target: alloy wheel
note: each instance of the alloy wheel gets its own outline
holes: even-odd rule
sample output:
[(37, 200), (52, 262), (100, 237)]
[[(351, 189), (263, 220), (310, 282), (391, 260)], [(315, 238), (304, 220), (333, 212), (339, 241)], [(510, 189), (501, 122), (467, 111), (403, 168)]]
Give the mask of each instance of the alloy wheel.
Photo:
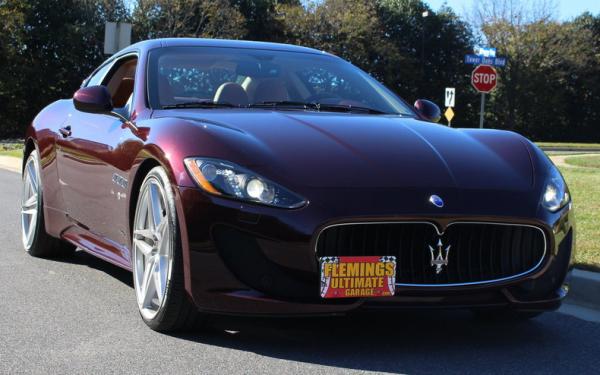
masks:
[(134, 283), (138, 305), (141, 313), (145, 319), (150, 320), (156, 316), (165, 302), (168, 287), (171, 276), (173, 252), (169, 212), (163, 185), (152, 175), (143, 184), (138, 201), (134, 220), (133, 241), (133, 261)]
[(22, 183), (21, 214), (22, 240), (25, 250), (29, 251), (33, 243), (36, 231), (36, 227), (38, 222), (38, 215), (39, 211), (38, 207), (39, 195), (39, 181), (40, 181), (38, 169), (37, 160), (33, 154), (28, 159), (24, 169)]

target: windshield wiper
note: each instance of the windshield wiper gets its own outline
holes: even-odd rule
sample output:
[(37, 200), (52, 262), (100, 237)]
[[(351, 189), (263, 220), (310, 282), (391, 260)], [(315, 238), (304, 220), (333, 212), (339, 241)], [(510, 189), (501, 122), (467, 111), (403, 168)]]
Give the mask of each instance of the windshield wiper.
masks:
[(234, 105), (230, 103), (225, 102), (203, 101), (198, 101), (194, 102), (187, 102), (175, 104), (166, 105), (162, 106), (162, 109), (170, 109), (191, 108), (239, 108), (239, 106)]
[(356, 112), (374, 114), (396, 114), (385, 112), (375, 109), (359, 106), (336, 104), (326, 104), (315, 102), (278, 101), (267, 101), (259, 103), (255, 103), (248, 106), (250, 108), (275, 108), (275, 107), (308, 109), (318, 111), (347, 112)]
[(329, 111), (352, 112), (357, 112), (373, 114), (397, 114), (395, 113), (390, 113), (375, 109), (366, 107), (349, 105), (335, 104), (329, 104), (315, 103), (319, 111)]
[(207, 100), (207, 101), (186, 102), (182, 103), (166, 105), (162, 106), (163, 109), (199, 108), (279, 108), (300, 109), (317, 111), (336, 112), (362, 113), (375, 114), (398, 114), (396, 113), (390, 113), (371, 108), (359, 106), (336, 104), (326, 104), (315, 102), (283, 101), (263, 101), (265, 102), (251, 104), (247, 106), (234, 105), (226, 102), (216, 102)]
[(252, 108), (267, 108), (282, 107), (295, 108), (310, 109), (315, 108), (316, 103), (309, 103), (293, 101), (263, 101), (263, 102), (251, 104), (247, 107)]

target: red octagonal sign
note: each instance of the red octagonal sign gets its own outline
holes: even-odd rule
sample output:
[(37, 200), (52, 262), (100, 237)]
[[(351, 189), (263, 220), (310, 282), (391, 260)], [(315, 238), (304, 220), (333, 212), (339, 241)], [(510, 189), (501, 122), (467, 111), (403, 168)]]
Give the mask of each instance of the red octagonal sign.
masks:
[(471, 83), (474, 88), (478, 91), (484, 93), (488, 93), (492, 91), (496, 87), (497, 81), (497, 74), (496, 70), (492, 67), (487, 65), (478, 65), (473, 71), (471, 77)]

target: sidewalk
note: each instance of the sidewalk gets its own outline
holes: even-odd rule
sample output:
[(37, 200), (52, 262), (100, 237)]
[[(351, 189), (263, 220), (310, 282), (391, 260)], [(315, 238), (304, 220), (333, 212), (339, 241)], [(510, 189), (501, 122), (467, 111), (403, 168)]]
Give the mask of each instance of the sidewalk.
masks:
[(6, 156), (0, 155), (0, 168), (9, 170), (14, 172), (21, 173), (22, 164), (22, 160), (19, 158), (14, 157), (10, 156)]

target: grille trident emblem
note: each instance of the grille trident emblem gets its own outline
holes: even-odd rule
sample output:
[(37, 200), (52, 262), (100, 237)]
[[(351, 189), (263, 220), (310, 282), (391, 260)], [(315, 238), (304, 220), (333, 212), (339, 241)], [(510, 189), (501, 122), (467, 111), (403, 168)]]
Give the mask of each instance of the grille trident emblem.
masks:
[(443, 250), (443, 245), (441, 239), (438, 239), (437, 248), (437, 257), (435, 254), (436, 250), (431, 246), (429, 244), (429, 248), (431, 256), (431, 266), (435, 268), (436, 274), (441, 273), (443, 266), (448, 266), (448, 257), (451, 245), (449, 245)]

